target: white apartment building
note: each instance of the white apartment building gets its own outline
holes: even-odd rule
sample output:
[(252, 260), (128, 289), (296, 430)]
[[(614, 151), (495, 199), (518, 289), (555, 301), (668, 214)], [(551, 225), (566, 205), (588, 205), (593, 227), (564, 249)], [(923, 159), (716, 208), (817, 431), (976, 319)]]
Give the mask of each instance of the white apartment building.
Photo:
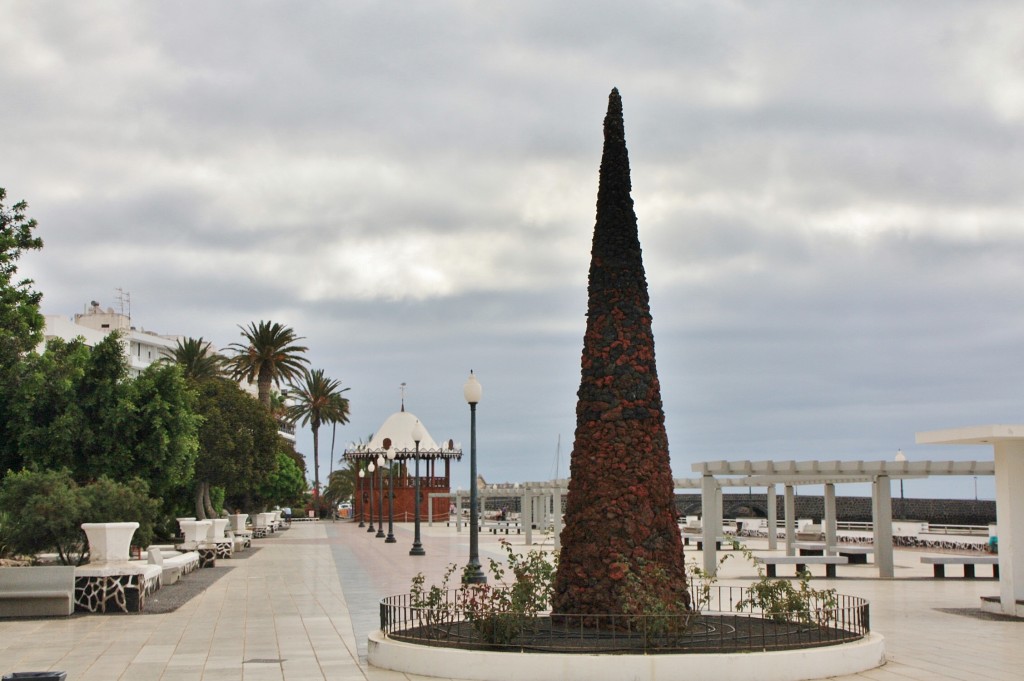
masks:
[(130, 375), (135, 376), (142, 372), (146, 367), (162, 358), (171, 356), (179, 338), (178, 336), (164, 336), (138, 329), (132, 325), (129, 317), (110, 308), (103, 310), (97, 301), (92, 301), (84, 313), (75, 314), (72, 319), (58, 315), (45, 315), (45, 341), (58, 336), (68, 342), (81, 336), (87, 346), (92, 347), (113, 331), (121, 331), (123, 350), (127, 360)]

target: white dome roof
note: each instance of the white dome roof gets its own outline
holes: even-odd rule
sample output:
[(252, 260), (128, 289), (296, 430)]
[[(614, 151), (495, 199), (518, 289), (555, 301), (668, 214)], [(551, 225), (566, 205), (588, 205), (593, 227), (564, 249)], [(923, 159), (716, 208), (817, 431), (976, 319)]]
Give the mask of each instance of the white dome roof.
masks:
[[(413, 431), (419, 419), (413, 414), (403, 410), (389, 416), (366, 445), (346, 450), (345, 455), (350, 458), (373, 458), (385, 452), (385, 440), (389, 440), (390, 450), (396, 453), (397, 458), (412, 458), (416, 449)], [(433, 439), (422, 423), (419, 423), (424, 433), (419, 442), (419, 454), (425, 458), (449, 457), (460, 459), (462, 450), (446, 441), (440, 447)]]
[[(373, 436), (368, 445), (368, 449), (384, 449), (384, 439), (390, 439), (392, 448), (399, 452), (407, 449), (411, 451), (415, 450), (415, 443), (412, 433), (418, 418), (410, 412), (401, 411), (391, 415), (382, 425)], [(420, 441), (420, 449), (427, 450), (435, 450), (439, 447), (426, 430), (425, 426), (421, 425), (424, 435)]]

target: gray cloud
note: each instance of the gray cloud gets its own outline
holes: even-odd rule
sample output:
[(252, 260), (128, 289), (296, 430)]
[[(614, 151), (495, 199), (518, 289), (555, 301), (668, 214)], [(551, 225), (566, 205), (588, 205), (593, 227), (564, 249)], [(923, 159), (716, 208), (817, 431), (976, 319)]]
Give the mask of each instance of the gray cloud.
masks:
[(491, 480), (550, 477), (559, 435), (564, 463), (571, 445), (605, 99), (612, 85), (621, 88), (675, 472), (685, 476), (693, 460), (728, 457), (887, 457), (899, 446), (913, 456), (947, 456), (947, 450), (912, 447), (913, 432), (974, 422), (1020, 421), (1021, 268), (1023, 79), (1018, 63), (1024, 12), (1013, 3), (892, 3), (872, 10), (836, 3), (521, 3), (483, 8), (454, 2), (393, 8), (358, 2), (330, 5), (121, 2), (0, 4), (0, 186), (29, 202), (47, 247), (22, 263), (44, 293), (46, 312), (71, 315), (93, 298), (110, 305), (117, 286), (131, 291), (134, 318), (148, 329), (206, 337), (223, 346), (238, 339), (238, 325), (273, 317), (306, 336), (313, 362), (352, 387), (353, 419), (335, 447), (367, 435), (397, 407), (398, 383), (409, 383), (408, 404), (437, 438), (469, 439), (460, 385), (472, 367), (485, 385), (481, 422), (482, 472)]

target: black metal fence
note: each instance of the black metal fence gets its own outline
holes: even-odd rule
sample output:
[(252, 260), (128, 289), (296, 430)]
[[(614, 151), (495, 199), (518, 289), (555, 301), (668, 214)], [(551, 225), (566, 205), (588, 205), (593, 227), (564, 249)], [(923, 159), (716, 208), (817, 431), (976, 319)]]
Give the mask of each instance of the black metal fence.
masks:
[(465, 593), (454, 589), (428, 607), (416, 605), (408, 594), (384, 598), (380, 604), (381, 630), (394, 640), (429, 646), (531, 652), (616, 653), (711, 653), (778, 650), (834, 645), (859, 640), (869, 633), (869, 605), (865, 599), (841, 594), (808, 597), (786, 609), (738, 608), (739, 603), (750, 603), (752, 593), (748, 587), (713, 586), (700, 591), (701, 610), (684, 614), (594, 615), (547, 613), (535, 616), (506, 613), (473, 614)]

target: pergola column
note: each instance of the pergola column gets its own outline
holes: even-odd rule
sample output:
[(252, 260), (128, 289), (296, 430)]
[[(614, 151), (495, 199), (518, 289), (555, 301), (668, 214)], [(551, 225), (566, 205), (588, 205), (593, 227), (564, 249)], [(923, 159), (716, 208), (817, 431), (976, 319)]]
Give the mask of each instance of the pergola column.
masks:
[(836, 504), (835, 487), (834, 483), (826, 483), (824, 486), (824, 516), (823, 520), (824, 528), (824, 535), (826, 548), (825, 555), (833, 555), (832, 549), (837, 546), (837, 521)]
[(766, 504), (768, 531), (768, 549), (773, 551), (778, 549), (777, 534), (777, 505), (776, 484), (769, 484), (766, 490)]
[(1000, 605), (1003, 613), (1020, 617), (1024, 608), (1024, 497), (1019, 490), (1024, 477), (1024, 441), (1015, 439), (994, 442), (997, 520), (1000, 578)]
[(892, 528), (891, 478), (887, 475), (883, 474), (877, 476), (873, 484), (873, 536), (874, 554), (880, 578), (885, 579), (892, 579), (894, 575)]
[(520, 524), (524, 532), (526, 545), (531, 546), (533, 542), (532, 540), (533, 510), (533, 502), (534, 496), (531, 492), (523, 495), (520, 500)]
[(702, 520), (703, 570), (709, 576), (715, 576), (717, 568), (717, 559), (715, 545), (721, 524), (720, 516), (722, 511), (717, 507), (720, 499), (718, 483), (712, 475), (703, 475), (701, 484), (702, 506), (703, 515)]
[(552, 495), (553, 508), (554, 548), (557, 552), (560, 548), (560, 535), (562, 528), (562, 515), (561, 511), (562, 501), (562, 494), (560, 489)]
[(791, 556), (795, 555), (795, 526), (796, 522), (795, 515), (795, 501), (794, 486), (790, 484), (784, 485), (784, 512), (785, 534), (785, 551), (787, 556)]

